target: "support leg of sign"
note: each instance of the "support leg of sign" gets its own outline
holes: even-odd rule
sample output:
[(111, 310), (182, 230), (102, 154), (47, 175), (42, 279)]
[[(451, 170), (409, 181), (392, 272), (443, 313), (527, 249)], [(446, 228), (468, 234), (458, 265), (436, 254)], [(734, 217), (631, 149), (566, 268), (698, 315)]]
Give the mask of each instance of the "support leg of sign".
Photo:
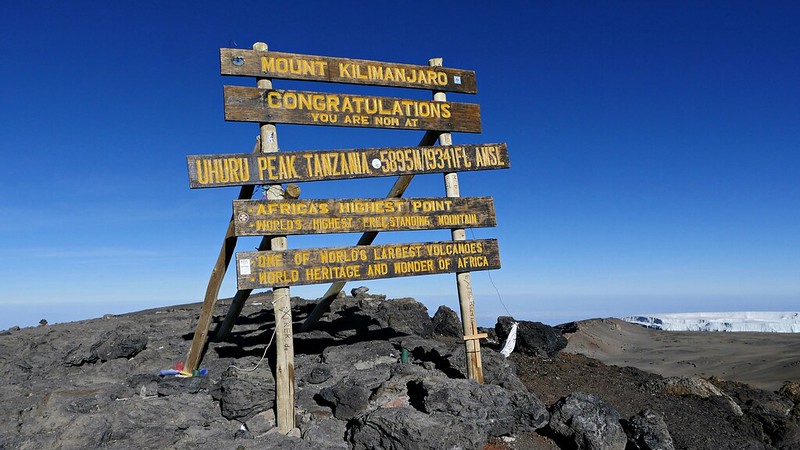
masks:
[[(232, 257), (237, 241), (237, 237), (234, 231), (234, 217), (231, 216), (223, 243), (209, 280), (204, 298), (203, 304), (191, 346), (183, 370), (190, 371), (197, 369), (205, 349), (208, 332), (213, 313), (214, 307), (218, 298), (220, 287)], [(243, 199), (251, 199), (254, 191), (254, 186), (242, 186), (238, 198)], [(255, 145), (254, 152), (261, 151), (261, 144), (259, 139)]]
[[(467, 272), (456, 273), (457, 289), (461, 314), (466, 354), (468, 378), (482, 384), (484, 380), (482, 368), (480, 343), (478, 335), (474, 304), (474, 299), (471, 284), (471, 274)], [(444, 178), (447, 197), (460, 197), (460, 192), (457, 173), (445, 173)], [(453, 241), (461, 241), (466, 240), (466, 234), (464, 229), (452, 229), (451, 233)], [(452, 137), (450, 133), (441, 133), (439, 137), (439, 145), (452, 145)], [(434, 58), (428, 61), (430, 66), (441, 67), (443, 63), (442, 58)], [(434, 92), (434, 101), (446, 101), (446, 94), (442, 92)]]
[[(214, 334), (213, 339), (219, 342), (226, 340), (230, 335), (233, 325), (240, 314), (246, 301), (252, 292), (252, 289), (246, 289), (244, 290), (238, 290), (234, 296), (225, 317), (217, 329)], [(270, 250), (269, 243), (269, 239), (267, 239), (267, 245), (260, 245), (258, 248), (259, 251)]]
[[(294, 394), (294, 361), (292, 319), (289, 287), (275, 287), (273, 291), (273, 302), (275, 315), (276, 339), (276, 420), (279, 431), (286, 434), (295, 427)], [(277, 133), (275, 125), (270, 123), (260, 123), (261, 152), (265, 153), (278, 152)], [(283, 236), (271, 237), (270, 248), (274, 251), (287, 250), (287, 238)], [(267, 192), (267, 200), (273, 200), (282, 198), (282, 191), (279, 186), (270, 186)], [(272, 83), (270, 79), (262, 78), (257, 81), (259, 89), (272, 89)], [(253, 49), (257, 51), (268, 51), (268, 46), (264, 43), (253, 44)]]
[[(299, 331), (305, 332), (311, 330), (318, 321), (329, 309), (331, 304), (338, 294), (344, 287), (346, 282), (342, 281), (338, 281), (333, 283), (322, 297), (318, 301), (315, 307), (305, 320)], [(415, 175), (400, 175), (385, 198), (401, 198)], [(417, 146), (429, 146), (434, 145), (439, 135), (439, 132), (427, 131)], [(379, 232), (364, 232), (356, 245), (371, 245)]]

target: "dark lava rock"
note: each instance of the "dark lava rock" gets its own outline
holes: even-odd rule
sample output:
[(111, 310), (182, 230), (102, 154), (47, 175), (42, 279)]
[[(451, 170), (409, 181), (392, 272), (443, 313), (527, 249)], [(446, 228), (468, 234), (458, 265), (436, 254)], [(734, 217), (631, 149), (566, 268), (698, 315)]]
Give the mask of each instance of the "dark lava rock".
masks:
[(400, 334), (412, 334), (427, 338), (432, 336), (433, 332), (433, 324), (426, 307), (421, 303), (412, 298), (402, 298), (380, 302), (380, 306), (376, 312), (380, 323)]
[[(276, 432), (269, 432), (252, 441), (241, 441), (244, 442), (253, 442), (253, 447), (248, 446), (247, 449), (270, 449), (293, 450), (329, 450), (337, 447), (320, 443), (307, 441), (298, 437), (289, 436)], [(229, 447), (235, 449), (239, 447)]]
[(220, 402), (222, 415), (229, 420), (235, 419), (244, 422), (258, 413), (274, 407), (275, 397), (275, 382), (269, 369), (259, 370), (255, 372), (231, 372), (224, 374), (219, 384), (216, 394)]
[(800, 422), (791, 414), (796, 407), (789, 391), (790, 385), (786, 384), (776, 392), (770, 392), (751, 388), (745, 384), (717, 379), (712, 377), (709, 381), (732, 397), (731, 401), (740, 405), (744, 415), (754, 420), (754, 429), (760, 429), (760, 438), (778, 449), (793, 449), (800, 448)]
[(205, 377), (190, 377), (186, 378), (178, 377), (167, 377), (162, 379), (158, 383), (157, 392), (159, 396), (166, 396), (175, 395), (183, 393), (187, 393), (194, 394), (203, 391), (207, 391), (208, 385), (208, 379)]
[(323, 352), (322, 359), (325, 364), (345, 365), (357, 370), (366, 370), (382, 364), (393, 364), (399, 360), (399, 353), (391, 343), (387, 341), (377, 340), (372, 341), (360, 342), (348, 345), (340, 345), (327, 347)]
[(731, 397), (716, 386), (710, 381), (697, 376), (690, 377), (671, 377), (660, 379), (654, 382), (649, 383), (648, 388), (668, 394), (686, 396), (696, 396), (702, 398), (713, 398), (714, 400), (727, 405), (731, 412), (738, 416), (742, 416), (743, 412), (739, 404)]
[(365, 286), (359, 286), (359, 287), (351, 289), (351, 294), (353, 297), (357, 297), (362, 296), (367, 294), (369, 290), (369, 288)]
[(128, 375), (126, 382), (126, 388), (121, 387), (116, 394), (118, 399), (119, 398), (138, 396), (142, 398), (156, 396), (158, 395), (159, 383), (163, 378), (155, 374), (139, 373)]
[(103, 362), (119, 358), (131, 358), (145, 349), (148, 342), (147, 334), (130, 329), (121, 328), (111, 330), (97, 334), (89, 341), (77, 341), (67, 352), (63, 360), (65, 365), (74, 366), (79, 366), (86, 363)]
[(247, 420), (246, 425), (247, 429), (255, 435), (263, 434), (276, 426), (276, 420), (274, 410), (270, 409), (259, 413)]
[[(482, 366), (484, 377), (484, 382), (488, 384), (494, 384), (513, 391), (527, 391), (524, 385), (518, 377), (516, 373), (516, 367), (512, 361), (496, 351), (481, 347), (481, 354)], [(448, 376), (456, 378), (468, 378), (466, 366), (466, 354), (464, 345), (458, 345), (450, 350), (441, 366)]]
[[(482, 356), (485, 385), (466, 380), (464, 346), (460, 338), (433, 339), (434, 322), (427, 316), (427, 309), (413, 299), (387, 300), (382, 296), (364, 294), (336, 299), (316, 330), (295, 335), (296, 428), (286, 437), (274, 427), (274, 347), (270, 347), (260, 368), (253, 372), (235, 371), (229, 366), (251, 367), (263, 354), (276, 322), (269, 295), (256, 295), (246, 306), (227, 342), (210, 342), (201, 366), (209, 371), (205, 378), (161, 378), (157, 373), (184, 360), (201, 305), (182, 305), (67, 324), (11, 330), (0, 338), (0, 449), (98, 448), (119, 449), (137, 448), (326, 449), (363, 448), (424, 449), (481, 449), (491, 436), (510, 434), (517, 439), (504, 444), (496, 436), (488, 448), (554, 448), (536, 445), (539, 432), (554, 437), (562, 448), (621, 448), (608, 437), (617, 435), (619, 421), (597, 401), (593, 403), (576, 394), (552, 409), (551, 421), (538, 398), (553, 404), (576, 389), (596, 393), (630, 418), (645, 407), (663, 413), (677, 448), (712, 450), (798, 449), (797, 385), (788, 386), (779, 393), (760, 391), (721, 381), (713, 382), (744, 409), (744, 415), (735, 415), (720, 396), (677, 395), (646, 388), (664, 378), (634, 369), (607, 366), (585, 357), (562, 352), (548, 358), (547, 339), (531, 355), (518, 351), (508, 359), (483, 344)], [(658, 435), (658, 424), (646, 413), (623, 424), (631, 435), (630, 446)], [(293, 315), (298, 322), (314, 308), (314, 303), (292, 299)], [(223, 299), (215, 307), (215, 319), (223, 317), (230, 302)], [(403, 347), (411, 352), (407, 363), (399, 362)]]
[(349, 382), (350, 381), (341, 381), (331, 387), (322, 389), (319, 394), (322, 399), (332, 406), (333, 412), (335, 417), (340, 420), (348, 420), (360, 414), (366, 410), (369, 405), (369, 400), (371, 391), (362, 386), (356, 385)]
[(386, 300), (385, 296), (362, 294), (357, 297), (339, 297), (331, 304), (329, 313), (319, 320), (318, 328), (328, 333), (338, 339), (350, 339), (354, 340), (369, 339), (385, 339), (405, 335), (417, 335), (423, 337), (431, 337), (433, 332), (433, 325), (427, 309), (424, 305), (412, 298), (405, 298)]
[(778, 394), (785, 398), (794, 403), (794, 410), (796, 411), (800, 410), (800, 383), (790, 382), (786, 382), (777, 392)]
[(557, 441), (561, 441), (573, 448), (593, 450), (622, 450), (626, 448), (627, 438), (620, 422), (619, 413), (612, 407), (594, 395), (579, 392), (575, 392), (560, 400), (552, 407), (549, 424), (549, 428)]
[(331, 386), (319, 390), (319, 399), (331, 407), (336, 418), (342, 420), (348, 420), (366, 411), (369, 406), (371, 394), (390, 378), (390, 368), (386, 365), (369, 369), (354, 370)]
[(455, 311), (444, 305), (440, 305), (432, 319), (433, 331), (437, 334), (452, 337), (463, 337), (463, 329), (461, 321)]
[(519, 351), (528, 354), (544, 357), (552, 357), (567, 345), (567, 340), (558, 329), (539, 322), (521, 321), (515, 321), (512, 317), (506, 316), (499, 317), (495, 326), (497, 337), (501, 342), (505, 341), (514, 323), (518, 323), (515, 351)]
[(477, 424), (486, 430), (489, 436), (494, 437), (508, 435), (523, 431), (534, 431), (548, 424), (549, 415), (543, 403), (532, 394), (525, 392), (513, 392), (494, 385), (486, 384), (482, 385), (470, 380), (463, 380), (428, 378), (412, 384), (410, 388), (421, 398), (422, 411), (432, 414), (449, 414)]
[(370, 398), (371, 409), (403, 406), (407, 406), (412, 403), (410, 389), (410, 384), (417, 381), (422, 378), (430, 377), (432, 372), (419, 365), (411, 364), (397, 364), (391, 367), (388, 379), (380, 384), (377, 388), (373, 389)]
[(148, 340), (148, 336), (140, 332), (120, 330), (113, 330), (98, 337), (97, 341), (92, 347), (92, 354), (97, 357), (100, 361), (106, 361), (118, 358), (131, 358), (146, 348)]
[(329, 418), (310, 422), (305, 428), (302, 433), (302, 437), (305, 441), (323, 446), (345, 450), (350, 448), (345, 440), (346, 428), (346, 422)]
[(19, 326), (12, 326), (6, 330), (0, 331), (0, 336), (10, 335), (13, 331), (14, 332), (21, 330)]
[(663, 415), (657, 412), (647, 409), (640, 412), (623, 425), (628, 436), (629, 442), (628, 449), (633, 450), (674, 450), (674, 442), (669, 432)]
[(483, 428), (471, 421), (444, 414), (429, 415), (407, 406), (394, 408), (383, 408), (362, 416), (351, 424), (348, 430), (348, 439), (354, 450), (378, 449), (395, 450), (448, 449), (481, 450), (488, 439)]
[(329, 380), (332, 376), (331, 369), (325, 366), (321, 365), (320, 366), (313, 368), (303, 380), (311, 384), (319, 384)]
[(446, 363), (445, 357), (450, 353), (449, 347), (445, 344), (439, 341), (421, 338), (417, 336), (403, 336), (394, 338), (389, 341), (394, 344), (396, 349), (400, 349), (404, 348), (408, 350), (413, 359), (420, 362), (433, 362), (438, 365)]
[(496, 331), (494, 327), (488, 328), (479, 326), (477, 329), (479, 334), (484, 332), (487, 336), (482, 342), (496, 346), (503, 345), (498, 338)]

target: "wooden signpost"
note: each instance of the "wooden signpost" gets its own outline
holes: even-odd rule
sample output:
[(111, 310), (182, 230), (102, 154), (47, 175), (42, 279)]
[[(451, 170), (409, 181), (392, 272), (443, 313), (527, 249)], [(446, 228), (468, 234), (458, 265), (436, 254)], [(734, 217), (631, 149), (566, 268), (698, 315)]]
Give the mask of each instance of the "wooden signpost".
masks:
[(221, 73), (225, 75), (262, 77), (276, 79), (286, 79), (413, 88), (473, 94), (477, 92), (474, 71), (448, 68), (382, 62), (354, 59), (275, 52), (261, 52), (253, 50), (233, 49), (222, 48), (220, 52)]
[(299, 182), (438, 173), (503, 169), (510, 167), (506, 144), (475, 144), (429, 147), (406, 147), (305, 151), (297, 151), (274, 154), (253, 153), (210, 155), (188, 155), (187, 160), (191, 188), (275, 184)]
[[(460, 197), (457, 172), (510, 168), (506, 143), (453, 145), (449, 131), (481, 132), (479, 105), (447, 101), (445, 92), (476, 93), (475, 72), (442, 67), (441, 59), (434, 59), (426, 66), (275, 52), (268, 51), (266, 44), (257, 43), (252, 50), (220, 49), (221, 74), (257, 77), (257, 87), (224, 86), (226, 120), (260, 123), (259, 145), (253, 154), (190, 155), (186, 158), (191, 188), (243, 186), (238, 200), (233, 202), (233, 213), (220, 255), (213, 271), (186, 365), (186, 370), (196, 369), (203, 351), (221, 280), (231, 260), (237, 236), (264, 236), (258, 251), (236, 253), (238, 291), (219, 333), (228, 333), (252, 289), (272, 288), (276, 325), (276, 419), (280, 432), (288, 433), (294, 426), (294, 364), (289, 286), (333, 283), (303, 324), (304, 331), (312, 327), (347, 281), (451, 273), (455, 273), (463, 326), (469, 378), (483, 383), (479, 339), (486, 336), (478, 334), (469, 272), (500, 268), (498, 241), (493, 239), (466, 240), (464, 228), (497, 226), (491, 197)], [(277, 152), (277, 123), (427, 130), (418, 147), (403, 147)], [(301, 199), (280, 187), (285, 183), (387, 176), (399, 176), (387, 198)], [(434, 90), (433, 100), (427, 100), (273, 89), (271, 78), (385, 86)], [(288, 249), (286, 235), (363, 232), (356, 246)], [(378, 232), (451, 229), (452, 241), (370, 245)], [(444, 173), (446, 197), (400, 198), (415, 174)], [(269, 186), (266, 200), (250, 200), (255, 185)]]
[(449, 229), (455, 226), (482, 227), (492, 227), (496, 225), (493, 200), (488, 197), (467, 197), (450, 199), (436, 198), (387, 199), (333, 199), (311, 200), (234, 200), (235, 231), (237, 236), (258, 236), (278, 234), (295, 235), (379, 231), (397, 231), (439, 229)]
[(480, 112), (478, 104), (446, 102), (344, 94), (280, 90), (233, 86), (224, 86), (225, 119), (231, 121), (358, 127), (471, 132), (481, 133)]
[(275, 251), (245, 252), (236, 253), (238, 287), (251, 289), (316, 284), (347, 280), (361, 280), (498, 269), (500, 265), (497, 241), (491, 239), (457, 242), (428, 242), (346, 247), (332, 247)]

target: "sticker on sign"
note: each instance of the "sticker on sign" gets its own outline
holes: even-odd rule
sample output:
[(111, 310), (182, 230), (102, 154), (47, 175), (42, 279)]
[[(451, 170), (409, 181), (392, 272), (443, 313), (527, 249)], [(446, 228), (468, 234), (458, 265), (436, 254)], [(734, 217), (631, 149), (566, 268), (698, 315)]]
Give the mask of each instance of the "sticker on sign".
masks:
[(250, 260), (244, 259), (240, 260), (239, 261), (239, 271), (240, 275), (246, 276), (251, 274), (251, 267)]

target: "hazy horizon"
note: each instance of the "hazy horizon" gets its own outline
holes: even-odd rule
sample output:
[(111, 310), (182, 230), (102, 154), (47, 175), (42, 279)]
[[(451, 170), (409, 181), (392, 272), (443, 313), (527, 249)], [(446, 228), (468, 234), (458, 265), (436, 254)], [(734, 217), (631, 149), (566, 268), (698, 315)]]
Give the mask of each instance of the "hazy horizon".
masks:
[[(790, 296), (779, 296), (759, 299), (737, 296), (721, 297), (717, 296), (697, 297), (632, 296), (552, 295), (522, 294), (503, 296), (503, 302), (508, 308), (507, 312), (495, 294), (477, 294), (476, 299), (477, 322), (480, 327), (494, 327), (497, 317), (509, 315), (518, 320), (533, 321), (553, 325), (595, 318), (618, 318), (635, 315), (652, 315), (672, 313), (729, 312), (761, 311), (774, 312), (800, 312), (796, 300)], [(125, 314), (149, 309), (200, 303), (203, 299), (181, 301), (169, 303), (162, 299), (136, 302), (88, 302), (80, 304), (68, 304), (60, 301), (29, 303), (8, 303), (4, 305), (4, 313), (0, 320), (0, 331), (15, 326), (26, 327), (37, 326), (42, 318), (53, 324), (99, 318), (107, 314)], [(425, 305), (432, 317), (440, 304), (459, 312), (458, 298), (454, 295), (411, 296)], [(769, 309), (756, 309), (765, 301), (769, 302)], [(570, 305), (568, 308), (553, 308), (553, 303)], [(387, 298), (399, 298), (404, 296), (396, 295)], [(370, 291), (370, 294), (384, 294)]]

